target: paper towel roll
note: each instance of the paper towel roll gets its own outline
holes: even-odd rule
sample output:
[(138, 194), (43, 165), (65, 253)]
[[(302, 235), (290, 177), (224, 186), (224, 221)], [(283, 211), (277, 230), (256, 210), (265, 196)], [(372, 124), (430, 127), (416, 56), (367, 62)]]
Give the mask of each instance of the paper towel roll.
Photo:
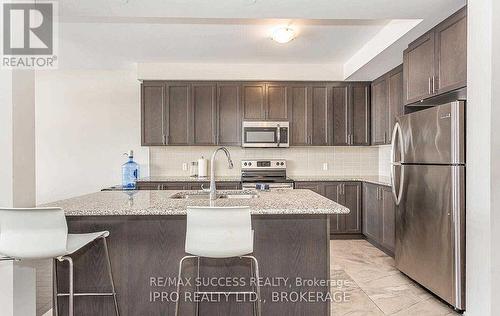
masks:
[(206, 178), (207, 176), (208, 163), (206, 159), (204, 157), (200, 157), (202, 158), (198, 159), (198, 177), (202, 178)]

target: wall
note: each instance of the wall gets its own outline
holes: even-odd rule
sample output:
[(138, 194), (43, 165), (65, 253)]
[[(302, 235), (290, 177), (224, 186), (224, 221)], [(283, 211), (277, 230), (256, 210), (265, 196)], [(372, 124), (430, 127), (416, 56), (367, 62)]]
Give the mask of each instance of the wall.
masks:
[(148, 175), (148, 148), (140, 148), (140, 84), (137, 79), (135, 70), (102, 71), (96, 70), (61, 70), (57, 71), (40, 71), (36, 73), (36, 123), (37, 203), (39, 204), (97, 191), (107, 186), (121, 183), (121, 165), (127, 160), (121, 154), (132, 148), (135, 152), (137, 162), (141, 165), (142, 175)]
[(0, 169), (0, 206), (13, 206), (12, 169), (12, 100), (12, 72), (7, 70), (2, 69), (0, 73), (0, 141), (1, 163), (2, 167)]
[(278, 80), (301, 81), (331, 81), (344, 80), (343, 69), (342, 64), (241, 64), (219, 63), (137, 63), (137, 78), (147, 80), (222, 80)]
[(496, 121), (499, 116), (498, 101), (500, 97), (500, 3), (496, 0), (475, 0), (468, 3), (468, 82), (467, 125), (467, 174), (466, 185), (467, 189), (466, 204), (467, 211), (466, 220), (467, 225), (466, 252), (467, 316), (500, 315), (498, 300), (500, 290), (500, 247), (500, 185), (499, 181), (500, 149), (499, 135), (500, 127)]
[(391, 161), (390, 162), (391, 146), (389, 145), (382, 145), (384, 146), (379, 146), (379, 154), (378, 158), (379, 162), (379, 167), (378, 171), (381, 176), (389, 177), (390, 175)]
[[(221, 153), (216, 162), (217, 175), (225, 176), (230, 175), (240, 176), (239, 162), (243, 159), (262, 158), (282, 158), (287, 159), (287, 175), (333, 175), (346, 176), (377, 175), (379, 166), (378, 161), (378, 147), (294, 147), (286, 149), (265, 149), (228, 147), (235, 164), (235, 169), (228, 169), (225, 157)], [(167, 175), (174, 176), (189, 175), (188, 171), (182, 171), (182, 164), (195, 161), (202, 156), (209, 159), (215, 147), (150, 147), (150, 165), (151, 175)], [(328, 170), (323, 170), (323, 163), (328, 163)]]

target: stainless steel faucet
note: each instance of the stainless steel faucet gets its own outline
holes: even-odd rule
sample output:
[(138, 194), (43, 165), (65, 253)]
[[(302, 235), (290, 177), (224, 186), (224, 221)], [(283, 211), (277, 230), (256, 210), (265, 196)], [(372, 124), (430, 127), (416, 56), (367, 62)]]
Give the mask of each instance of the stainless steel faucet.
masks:
[(228, 160), (228, 169), (232, 169), (234, 165), (229, 152), (227, 148), (223, 147), (218, 147), (213, 153), (211, 157), (211, 161), (210, 166), (211, 164), (210, 177), (210, 188), (208, 189), (203, 189), (210, 192), (209, 196), (211, 200), (215, 200), (217, 197), (215, 178), (215, 160), (216, 154), (220, 151), (224, 151)]

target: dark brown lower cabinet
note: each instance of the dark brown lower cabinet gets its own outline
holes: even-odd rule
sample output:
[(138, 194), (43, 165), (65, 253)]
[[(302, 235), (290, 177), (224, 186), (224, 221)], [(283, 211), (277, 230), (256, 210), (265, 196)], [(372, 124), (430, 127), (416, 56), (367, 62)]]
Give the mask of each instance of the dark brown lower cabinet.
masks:
[(330, 234), (361, 234), (362, 232), (361, 216), (362, 212), (362, 201), (361, 194), (362, 182), (295, 182), (295, 189), (309, 189), (334, 201), (349, 208), (351, 213), (344, 215), (330, 215)]
[[(205, 188), (209, 188), (209, 182), (137, 182), (137, 190), (202, 190), (202, 184)], [(236, 190), (241, 189), (241, 182), (227, 182), (216, 182), (216, 186), (218, 190)]]
[(395, 218), (396, 208), (390, 187), (373, 184), (369, 183), (365, 183), (363, 187), (363, 234), (372, 242), (387, 252), (392, 255), (394, 253), (395, 243)]

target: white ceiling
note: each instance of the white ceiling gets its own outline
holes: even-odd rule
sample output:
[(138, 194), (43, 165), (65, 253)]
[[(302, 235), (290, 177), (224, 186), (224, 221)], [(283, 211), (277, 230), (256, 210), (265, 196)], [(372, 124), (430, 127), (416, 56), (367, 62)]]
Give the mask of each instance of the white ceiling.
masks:
[[(421, 0), (417, 1), (383, 0), (223, 0), (216, 1), (198, 0), (60, 0), (59, 5), (60, 24), (59, 31), (59, 67), (64, 68), (107, 68), (126, 67), (134, 63), (148, 62), (165, 63), (213, 63), (306, 64), (345, 65), (346, 78), (371, 80), (380, 67), (385, 68), (400, 63), (398, 49), (465, 4), (465, 0)], [(290, 43), (280, 45), (269, 39), (271, 30), (278, 25), (291, 25), (298, 31), (298, 37)], [(384, 51), (390, 52), (376, 67), (370, 66), (370, 61), (384, 55)], [(418, 23), (411, 21), (407, 25), (392, 23), (396, 20), (419, 19)], [(398, 46), (395, 52), (391, 52), (391, 46)]]

